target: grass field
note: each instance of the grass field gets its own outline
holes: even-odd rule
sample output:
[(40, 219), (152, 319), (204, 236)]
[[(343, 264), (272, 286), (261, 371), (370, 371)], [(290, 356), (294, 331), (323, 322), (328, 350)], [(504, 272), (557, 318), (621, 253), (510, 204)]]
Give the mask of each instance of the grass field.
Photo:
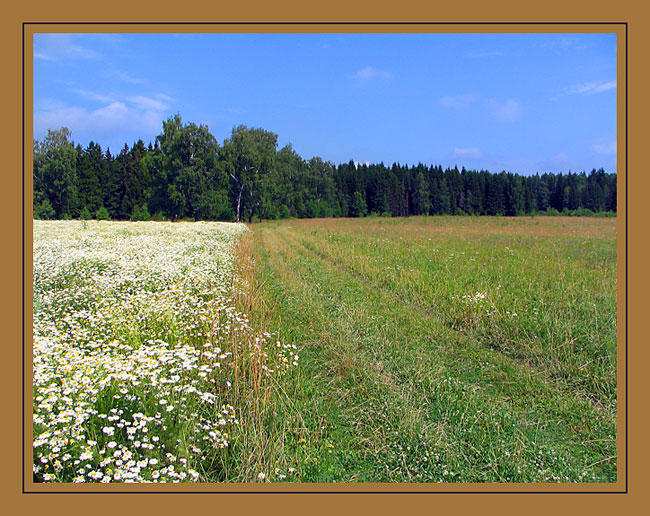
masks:
[(383, 218), (288, 220), (248, 226), (218, 223), (34, 221), (34, 478), (38, 482), (615, 482), (617, 477), (616, 422), (616, 219), (562, 218), (413, 217)]
[(295, 466), (299, 480), (310, 482), (608, 482), (616, 481), (616, 220), (593, 218), (539, 218), (417, 217), (406, 219), (389, 218), (293, 220), (252, 225), (255, 263), (251, 281), (255, 299), (248, 314), (277, 331), (281, 339), (300, 348), (301, 367), (294, 371), (277, 415), (283, 426), (274, 449), (281, 463)]

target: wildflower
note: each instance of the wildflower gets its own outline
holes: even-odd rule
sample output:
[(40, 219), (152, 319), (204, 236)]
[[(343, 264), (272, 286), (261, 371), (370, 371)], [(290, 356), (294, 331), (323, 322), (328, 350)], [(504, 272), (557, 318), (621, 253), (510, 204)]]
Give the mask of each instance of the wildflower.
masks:
[[(227, 376), (231, 368), (224, 367), (234, 355), (206, 342), (189, 343), (206, 337), (202, 324), (211, 320), (215, 310), (228, 316), (229, 326), (223, 330), (249, 335), (251, 330), (247, 316), (237, 313), (227, 294), (233, 273), (231, 242), (245, 227), (218, 223), (199, 225), (161, 225), (136, 229), (137, 238), (116, 238), (116, 231), (125, 223), (105, 223), (78, 233), (74, 222), (34, 222), (34, 293), (42, 301), (34, 312), (34, 424), (45, 431), (35, 432), (33, 445), (37, 453), (33, 471), (42, 480), (55, 468), (61, 468), (63, 481), (142, 481), (146, 479), (169, 481), (199, 478), (195, 470), (188, 469), (189, 462), (178, 455), (187, 448), (204, 461), (206, 457), (197, 445), (206, 437), (215, 448), (228, 447), (227, 426), (238, 424), (233, 407), (229, 407), (209, 424), (193, 411), (194, 399), (216, 406), (215, 384), (233, 386)], [(178, 462), (178, 469), (155, 475), (143, 471), (159, 464), (154, 458), (143, 467), (146, 450), (172, 451), (165, 461)], [(175, 428), (178, 421), (191, 423), (189, 437), (176, 444), (162, 443), (161, 434)], [(282, 371), (274, 365), (284, 360), (295, 365), (299, 358), (280, 347), (282, 354), (260, 354), (268, 372)], [(157, 406), (162, 408), (151, 417), (143, 412), (132, 413), (125, 406), (148, 404), (146, 396), (158, 395)], [(126, 322), (135, 331), (145, 327), (150, 337), (138, 347), (122, 331)], [(251, 335), (262, 351), (271, 334)], [(99, 412), (94, 403), (102, 397), (113, 406)], [(97, 449), (97, 434), (114, 439)], [(71, 288), (59, 287), (72, 277), (76, 278)], [(199, 241), (202, 251), (187, 251)], [(86, 443), (89, 447), (77, 451), (77, 442)], [(94, 451), (98, 452), (99, 467), (93, 464)], [(122, 429), (129, 440), (124, 443)]]
[(87, 450), (79, 456), (80, 460), (85, 461), (91, 460), (93, 458), (93, 454), (91, 450)]

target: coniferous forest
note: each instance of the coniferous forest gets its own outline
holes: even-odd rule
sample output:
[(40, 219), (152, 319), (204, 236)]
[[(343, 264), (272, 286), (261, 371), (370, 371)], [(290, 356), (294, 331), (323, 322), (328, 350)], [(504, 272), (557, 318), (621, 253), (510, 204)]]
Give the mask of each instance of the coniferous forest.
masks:
[(86, 148), (74, 144), (69, 129), (50, 130), (42, 141), (34, 140), (33, 194), (35, 219), (93, 218), (123, 220), (177, 219), (240, 221), (289, 218), (434, 215), (439, 214), (499, 215), (512, 216), (532, 214), (612, 215), (616, 213), (617, 176), (600, 169), (589, 172), (524, 176), (506, 172), (495, 173), (437, 166), (391, 164), (360, 164), (352, 162), (336, 165), (319, 157), (305, 160), (288, 145), (278, 150), (278, 135), (259, 128), (235, 127), (229, 138), (219, 144), (206, 126), (183, 122), (178, 114), (163, 122), (162, 133), (148, 146), (141, 140), (116, 152), (91, 141)]

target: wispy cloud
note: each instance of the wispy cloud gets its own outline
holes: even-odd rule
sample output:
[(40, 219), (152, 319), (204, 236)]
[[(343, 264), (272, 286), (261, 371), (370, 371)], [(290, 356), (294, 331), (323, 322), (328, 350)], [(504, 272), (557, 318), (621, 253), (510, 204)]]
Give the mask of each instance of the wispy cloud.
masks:
[(126, 100), (133, 104), (138, 108), (144, 110), (165, 111), (171, 107), (167, 103), (173, 99), (163, 94), (158, 94), (153, 97), (149, 97), (142, 95), (128, 97)]
[(479, 147), (470, 147), (468, 148), (455, 148), (453, 154), (454, 157), (463, 158), (480, 158), (484, 157), (484, 154)]
[(140, 111), (130, 108), (126, 104), (117, 101), (96, 110), (90, 110), (77, 106), (64, 107), (48, 111), (42, 111), (34, 113), (35, 134), (43, 134), (50, 128), (68, 127), (74, 135), (79, 133), (94, 134), (93, 138), (120, 137), (124, 134), (135, 132), (143, 134), (154, 134), (161, 129), (164, 114), (159, 111)]
[[(490, 98), (490, 100), (481, 102), (482, 106), (486, 105), (494, 118), (501, 122), (512, 122), (518, 120), (522, 115), (522, 107), (520, 103), (512, 98), (502, 103)], [(441, 106), (452, 109), (460, 109), (465, 108), (481, 100), (481, 95), (473, 93), (471, 94), (463, 94), (441, 97), (440, 102)]]
[(144, 80), (129, 73), (125, 71), (117, 69), (109, 71), (110, 76), (119, 80), (125, 83), (132, 84), (144, 84), (145, 82)]
[(370, 66), (367, 66), (357, 71), (354, 78), (363, 83), (373, 80), (377, 79), (382, 80), (386, 80), (391, 79), (392, 75), (390, 71), (377, 69)]
[(521, 118), (522, 114), (522, 107), (520, 103), (513, 99), (508, 99), (505, 103), (501, 103), (495, 100), (490, 100), (488, 105), (495, 119), (501, 122), (513, 122)]
[(115, 98), (112, 96), (107, 95), (87, 90), (83, 89), (74, 89), (73, 92), (88, 100), (91, 100), (106, 104), (114, 102)]
[(50, 111), (63, 108), (65, 105), (60, 99), (49, 98), (45, 97), (47, 98), (43, 98), (36, 100), (35, 98), (34, 111)]
[(476, 94), (461, 94), (459, 95), (447, 96), (440, 98), (440, 103), (443, 107), (456, 109), (466, 107), (480, 99), (480, 95)]
[(44, 105), (34, 113), (35, 134), (41, 135), (46, 133), (48, 129), (67, 127), (75, 134), (91, 134), (93, 139), (100, 138), (120, 137), (124, 134), (136, 133), (153, 135), (160, 131), (164, 119), (170, 114), (172, 98), (161, 93), (150, 96), (138, 95), (114, 99), (113, 97), (85, 90), (75, 90), (79, 95), (85, 98), (99, 101), (104, 104), (96, 110), (80, 106), (67, 106), (60, 103), (51, 103)]
[(617, 80), (611, 81), (592, 82), (580, 85), (573, 88), (568, 93), (577, 94), (594, 94), (616, 89), (617, 85)]
[(616, 140), (597, 144), (592, 146), (592, 151), (600, 155), (617, 155), (617, 144)]
[(139, 95), (125, 96), (115, 95), (111, 95), (78, 88), (72, 89), (72, 91), (85, 99), (95, 101), (104, 104), (112, 104), (118, 101), (122, 103), (128, 102), (136, 108), (143, 111), (149, 110), (158, 111), (166, 111), (170, 109), (169, 103), (173, 101), (172, 97), (162, 93), (158, 93), (151, 96)]
[(560, 36), (544, 42), (540, 44), (540, 48), (545, 49), (568, 50), (581, 50), (589, 48), (589, 45), (582, 39), (578, 37), (574, 36)]
[(100, 57), (98, 53), (75, 42), (73, 35), (65, 34), (34, 34), (34, 58), (38, 59), (51, 61), (64, 60), (89, 59)]

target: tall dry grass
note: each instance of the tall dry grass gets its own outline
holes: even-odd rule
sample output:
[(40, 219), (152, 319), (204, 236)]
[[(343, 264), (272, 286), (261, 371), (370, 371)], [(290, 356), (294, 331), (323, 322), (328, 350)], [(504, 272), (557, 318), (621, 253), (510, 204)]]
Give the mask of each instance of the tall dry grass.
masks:
[(232, 444), (224, 470), (231, 471), (226, 480), (244, 482), (264, 480), (278, 481), (291, 476), (291, 460), (284, 455), (284, 441), (286, 426), (285, 407), (290, 401), (283, 386), (284, 382), (290, 381), (291, 371), (297, 358), (293, 347), (283, 345), (276, 335), (269, 332), (271, 311), (262, 292), (256, 267), (254, 235), (248, 231), (241, 238), (235, 248), (236, 273), (232, 285), (232, 295), (237, 312), (246, 314), (248, 326), (255, 329), (244, 335), (232, 334), (229, 347), (233, 355), (234, 373), (230, 396), (239, 408), (237, 433), (233, 435)]

